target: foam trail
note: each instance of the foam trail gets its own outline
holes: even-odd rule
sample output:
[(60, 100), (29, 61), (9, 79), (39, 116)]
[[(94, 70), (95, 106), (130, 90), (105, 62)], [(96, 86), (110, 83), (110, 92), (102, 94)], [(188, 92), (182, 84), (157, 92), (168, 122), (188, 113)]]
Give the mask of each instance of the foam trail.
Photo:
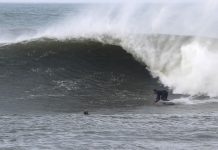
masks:
[(196, 105), (201, 104), (214, 103), (218, 103), (218, 99), (210, 99), (202, 100), (192, 99), (192, 97), (182, 97), (182, 98), (170, 100), (177, 105)]

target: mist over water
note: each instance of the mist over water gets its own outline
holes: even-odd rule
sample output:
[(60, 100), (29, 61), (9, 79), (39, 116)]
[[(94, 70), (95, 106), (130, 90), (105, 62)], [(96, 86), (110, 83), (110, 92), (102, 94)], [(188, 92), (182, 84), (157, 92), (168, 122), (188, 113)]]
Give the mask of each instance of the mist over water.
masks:
[[(162, 83), (175, 91), (173, 92), (183, 94), (217, 96), (217, 73), (214, 69), (217, 64), (217, 46), (216, 42), (217, 32), (217, 17), (215, 16), (217, 5), (214, 1), (210, 1), (203, 3), (198, 3), (190, 4), (185, 3), (175, 4), (152, 4), (146, 5), (135, 3), (124, 4), (120, 6), (103, 7), (93, 6), (85, 12), (75, 17), (71, 16), (48, 29), (43, 36), (61, 39), (72, 38), (90, 38), (105, 43), (113, 44), (122, 46), (126, 51), (130, 53), (138, 60), (144, 63), (155, 77), (159, 77)], [(189, 84), (194, 82), (196, 84)]]
[[(60, 40), (60, 41), (69, 40), (82, 40), (87, 39), (113, 45), (121, 46), (124, 50), (133, 55), (136, 59), (144, 64), (154, 77), (158, 77), (161, 83), (173, 90), (175, 93), (193, 95), (197, 95), (218, 96), (218, 77), (217, 79), (218, 71), (214, 68), (218, 65), (217, 56), (217, 41), (218, 29), (217, 31), (218, 18), (216, 17), (218, 4), (214, 1), (206, 1), (208, 2), (178, 3), (133, 3), (133, 2), (114, 4), (80, 4), (65, 6), (67, 8), (63, 11), (56, 5), (52, 5), (48, 11), (45, 6), (40, 7), (41, 3), (30, 12), (27, 6), (7, 6), (12, 9), (14, 7), (21, 11), (21, 16), (15, 15), (15, 20), (11, 18), (12, 12), (6, 12), (2, 14), (1, 18), (10, 18), (9, 23), (22, 19), (23, 12), (29, 12), (24, 17), (30, 19), (30, 22), (21, 22), (14, 26), (10, 26), (7, 21), (0, 24), (2, 35), (0, 38), (2, 45), (7, 44), (26, 41), (37, 40), (44, 38)], [(36, 13), (40, 11), (43, 15)]]

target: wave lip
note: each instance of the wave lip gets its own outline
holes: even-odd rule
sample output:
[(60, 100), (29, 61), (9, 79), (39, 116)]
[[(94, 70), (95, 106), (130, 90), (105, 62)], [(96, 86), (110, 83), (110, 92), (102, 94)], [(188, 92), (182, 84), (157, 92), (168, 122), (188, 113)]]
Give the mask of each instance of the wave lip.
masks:
[[(218, 71), (215, 69), (218, 64), (217, 39), (207, 38), (198, 38), (201, 37), (214, 37), (213, 31), (216, 29), (213, 25), (217, 20), (215, 16), (217, 5), (213, 5), (209, 2), (203, 2), (198, 5), (191, 5), (186, 8), (187, 4), (175, 4), (171, 5), (167, 4), (152, 5), (143, 5), (136, 3), (130, 3), (119, 5), (101, 5), (101, 7), (94, 5), (84, 7), (76, 13), (69, 14), (67, 17), (45, 27), (34, 31), (25, 29), (14, 30), (9, 32), (0, 40), (1, 45), (9, 45), (13, 43), (23, 44), (28, 43), (39, 43), (44, 40), (49, 43), (49, 40), (55, 40), (64, 42), (67, 41), (82, 41), (87, 40), (100, 42), (104, 44), (109, 44), (119, 46), (129, 53), (138, 61), (144, 64), (150, 72), (154, 78), (158, 78), (162, 84), (172, 89), (175, 93), (193, 95), (205, 95), (213, 97), (218, 96)], [(210, 14), (212, 19), (206, 20)], [(197, 16), (203, 16), (203, 18), (195, 17)], [(210, 6), (214, 6), (209, 11)], [(175, 18), (175, 22), (171, 21)]]
[(144, 64), (154, 77), (158, 77), (163, 84), (171, 89), (176, 93), (182, 94), (197, 95), (217, 96), (218, 80), (215, 76), (218, 76), (218, 72), (214, 68), (218, 65), (217, 56), (218, 58), (216, 39), (206, 38), (199, 38), (187, 36), (163, 35), (142, 35), (134, 34), (126, 36), (120, 35), (112, 36), (114, 35), (98, 34), (92, 34), (94, 35), (75, 37), (70, 39), (68, 38), (64, 39), (52, 38), (45, 38), (33, 39), (29, 41), (24, 41), (19, 44), (24, 46), (30, 43), (37, 45), (38, 44), (43, 43), (47, 45), (52, 44), (52, 42), (67, 42), (72, 43), (86, 41), (94, 41), (99, 42), (105, 44), (109, 44), (118, 46), (122, 47), (125, 51), (129, 53), (138, 61)]

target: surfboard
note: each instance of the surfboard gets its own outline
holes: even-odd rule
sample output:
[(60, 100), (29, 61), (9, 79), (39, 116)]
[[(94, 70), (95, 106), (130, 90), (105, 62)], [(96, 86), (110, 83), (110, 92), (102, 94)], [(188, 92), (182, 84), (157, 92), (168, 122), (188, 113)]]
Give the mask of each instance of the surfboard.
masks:
[(165, 105), (175, 105), (175, 103), (171, 101), (159, 101), (158, 103)]

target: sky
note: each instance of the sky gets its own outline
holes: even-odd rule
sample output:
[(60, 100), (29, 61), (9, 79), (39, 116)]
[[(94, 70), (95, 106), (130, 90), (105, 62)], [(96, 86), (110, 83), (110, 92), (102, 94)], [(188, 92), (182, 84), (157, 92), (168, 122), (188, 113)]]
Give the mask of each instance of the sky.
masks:
[(0, 3), (76, 3), (81, 2), (85, 3), (100, 2), (102, 3), (107, 2), (156, 2), (154, 3), (159, 2), (168, 2), (172, 3), (173, 1), (173, 3), (182, 2), (195, 2), (204, 1), (202, 0), (0, 0)]

